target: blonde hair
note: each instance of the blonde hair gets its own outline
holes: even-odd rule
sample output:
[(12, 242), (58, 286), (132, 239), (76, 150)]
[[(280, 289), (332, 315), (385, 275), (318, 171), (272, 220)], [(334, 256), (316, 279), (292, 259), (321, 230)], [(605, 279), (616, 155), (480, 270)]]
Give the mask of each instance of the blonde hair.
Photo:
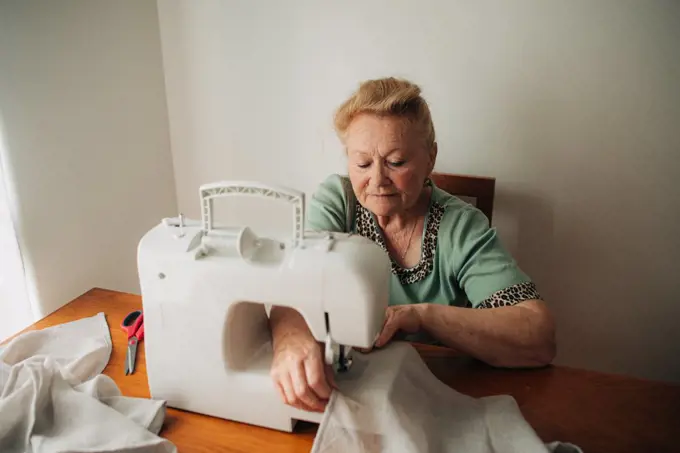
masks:
[(380, 116), (393, 116), (403, 118), (420, 127), (428, 150), (435, 144), (435, 132), (428, 104), (421, 95), (421, 90), (419, 86), (407, 80), (390, 77), (386, 78), (363, 81), (359, 87), (335, 112), (334, 123), (335, 129), (340, 139), (344, 142), (347, 129), (354, 118), (363, 113), (368, 113)]

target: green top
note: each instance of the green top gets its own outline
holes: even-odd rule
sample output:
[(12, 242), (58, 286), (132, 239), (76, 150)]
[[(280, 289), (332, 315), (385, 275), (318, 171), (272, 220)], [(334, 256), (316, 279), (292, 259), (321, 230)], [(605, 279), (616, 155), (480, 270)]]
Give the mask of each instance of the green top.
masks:
[[(421, 260), (413, 268), (403, 268), (392, 260), (392, 273), (390, 281), (390, 305), (411, 304), (424, 302), (464, 307), (487, 308), (514, 304), (523, 300), (540, 298), (532, 282), (501, 244), (495, 229), (490, 227), (487, 217), (477, 208), (438, 188), (430, 181), (433, 190), (422, 236)], [(325, 179), (311, 198), (307, 213), (307, 229), (319, 231), (353, 232), (373, 240), (387, 252), (381, 230), (373, 214), (354, 199), (347, 177), (334, 174)], [(348, 221), (347, 210), (355, 211)]]

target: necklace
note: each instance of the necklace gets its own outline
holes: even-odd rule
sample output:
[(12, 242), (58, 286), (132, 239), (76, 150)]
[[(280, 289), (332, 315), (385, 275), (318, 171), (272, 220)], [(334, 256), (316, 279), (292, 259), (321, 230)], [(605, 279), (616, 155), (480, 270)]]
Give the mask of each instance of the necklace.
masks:
[(413, 224), (409, 237), (406, 247), (402, 253), (401, 252), (401, 257), (400, 257), (402, 262), (404, 261), (405, 257), (408, 252), (409, 251), (413, 236), (415, 229), (416, 226), (418, 222), (417, 221), (413, 223)]

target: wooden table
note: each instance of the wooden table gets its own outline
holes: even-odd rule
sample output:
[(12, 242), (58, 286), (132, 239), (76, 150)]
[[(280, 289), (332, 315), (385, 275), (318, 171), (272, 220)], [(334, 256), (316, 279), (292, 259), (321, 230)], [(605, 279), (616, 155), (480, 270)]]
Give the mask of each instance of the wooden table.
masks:
[[(499, 394), (510, 394), (516, 399), (525, 417), (545, 442), (556, 440), (571, 442), (582, 447), (585, 453), (649, 452), (656, 453), (680, 451), (674, 436), (680, 432), (680, 386), (563, 367), (550, 367), (534, 370), (504, 370), (494, 369), (467, 358), (457, 357), (448, 349), (418, 346), (419, 352), (435, 375), (441, 380), (462, 393), (477, 397)], [(246, 425), (169, 408), (161, 435), (174, 442), (180, 452), (307, 452), (311, 449), (317, 425), (305, 423), (293, 434)], [(105, 312), (113, 341), (113, 353), (104, 373), (113, 378), (125, 396), (150, 397), (146, 377), (144, 343), (140, 344), (135, 374), (124, 376), (126, 343), (126, 336), (118, 327), (126, 313), (142, 307), (140, 296), (98, 289), (93, 289), (27, 329), (34, 330)]]

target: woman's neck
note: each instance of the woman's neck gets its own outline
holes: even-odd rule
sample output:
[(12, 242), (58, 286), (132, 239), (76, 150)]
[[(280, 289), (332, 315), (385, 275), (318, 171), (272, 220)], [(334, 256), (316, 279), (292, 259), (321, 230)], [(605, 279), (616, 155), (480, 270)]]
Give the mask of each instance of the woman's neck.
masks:
[(428, 210), (432, 191), (430, 187), (426, 187), (422, 192), (415, 204), (407, 210), (401, 213), (390, 216), (376, 216), (377, 222), (380, 228), (384, 231), (390, 230), (397, 231), (410, 227), (415, 222), (417, 222), (424, 217)]

